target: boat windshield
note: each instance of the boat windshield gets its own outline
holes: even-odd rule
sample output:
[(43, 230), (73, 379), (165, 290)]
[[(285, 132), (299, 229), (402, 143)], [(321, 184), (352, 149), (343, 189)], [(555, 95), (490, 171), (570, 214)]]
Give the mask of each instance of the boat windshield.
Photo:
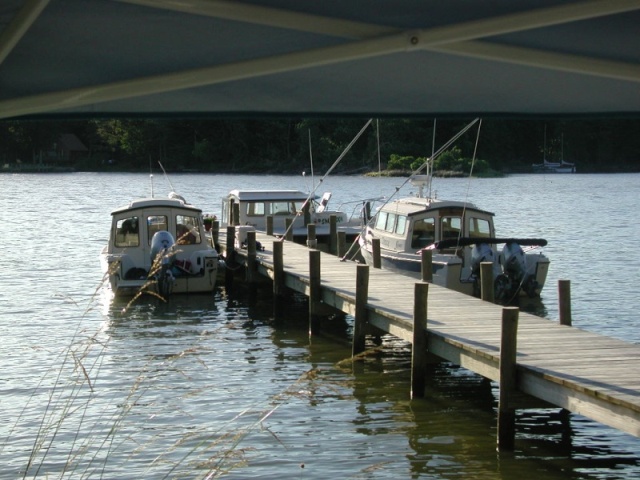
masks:
[(423, 248), (435, 242), (435, 218), (425, 218), (417, 220), (414, 222), (411, 245), (412, 248)]
[(147, 223), (148, 233), (147, 238), (150, 246), (154, 234), (160, 231), (168, 231), (168, 223), (167, 216), (163, 215), (149, 215), (147, 218)]
[(469, 236), (474, 237), (478, 237), (487, 238), (492, 236), (491, 227), (489, 221), (481, 218), (471, 217), (469, 221)]
[(376, 229), (400, 235), (404, 235), (406, 230), (407, 218), (405, 215), (399, 215), (395, 213), (381, 211), (377, 215), (375, 227)]
[(117, 220), (116, 226), (115, 247), (126, 247), (139, 246), (139, 238), (138, 217), (136, 216), (129, 217)]
[(441, 239), (450, 239), (459, 238), (461, 235), (461, 217), (457, 216), (445, 216), (441, 218)]
[(302, 203), (297, 204), (293, 201), (284, 201), (280, 202), (273, 202), (271, 205), (271, 213), (274, 215), (294, 215), (301, 209)]
[(184, 245), (191, 244), (197, 244), (201, 243), (200, 232), (198, 226), (198, 218), (194, 216), (182, 215), (176, 215), (176, 243)]

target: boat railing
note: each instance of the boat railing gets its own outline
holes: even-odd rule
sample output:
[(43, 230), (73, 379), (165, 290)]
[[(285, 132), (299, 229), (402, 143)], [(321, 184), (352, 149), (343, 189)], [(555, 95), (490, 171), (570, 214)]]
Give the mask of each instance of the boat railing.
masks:
[(363, 211), (367, 209), (369, 217), (375, 214), (375, 203), (384, 203), (387, 198), (383, 196), (379, 197), (375, 197), (356, 200), (343, 202), (338, 207), (338, 211), (350, 212), (348, 215), (349, 222), (353, 222), (357, 221), (362, 222), (364, 215)]

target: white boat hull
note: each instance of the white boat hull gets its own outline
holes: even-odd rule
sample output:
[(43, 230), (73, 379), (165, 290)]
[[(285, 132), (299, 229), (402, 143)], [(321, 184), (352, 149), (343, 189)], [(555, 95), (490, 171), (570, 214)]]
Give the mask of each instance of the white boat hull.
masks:
[[(464, 274), (462, 259), (455, 255), (446, 255), (436, 253), (432, 254), (432, 283), (470, 295), (479, 295), (478, 284), (475, 278), (468, 273)], [(416, 253), (394, 252), (381, 249), (380, 261), (382, 268), (397, 272), (421, 280), (421, 256)], [(541, 254), (531, 254), (526, 254), (527, 273), (533, 279), (535, 287), (532, 291), (527, 292), (523, 289), (518, 290), (519, 295), (539, 296), (545, 284), (550, 263), (547, 257)], [(371, 244), (361, 238), (360, 243), (362, 256), (368, 265), (374, 265)]]

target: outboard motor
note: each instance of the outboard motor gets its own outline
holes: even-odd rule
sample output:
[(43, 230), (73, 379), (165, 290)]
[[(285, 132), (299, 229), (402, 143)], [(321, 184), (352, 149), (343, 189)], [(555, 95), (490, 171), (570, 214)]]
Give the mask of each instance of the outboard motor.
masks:
[(525, 255), (521, 247), (516, 243), (506, 243), (501, 252), (500, 259), (504, 273), (519, 283), (523, 279), (526, 274), (526, 264)]
[[(152, 271), (155, 270), (154, 277), (157, 279), (158, 293), (166, 299), (171, 293), (175, 279), (171, 270), (171, 264), (170, 251), (175, 243), (173, 236), (167, 231), (157, 231), (154, 235), (151, 242), (151, 253)], [(158, 254), (162, 257), (158, 259)], [(160, 264), (156, 264), (159, 260)]]
[(500, 254), (500, 262), (502, 266), (504, 274), (499, 284), (496, 284), (496, 297), (504, 301), (515, 296), (521, 288), (531, 297), (535, 296), (537, 284), (533, 276), (527, 273), (526, 259), (525, 254), (519, 244), (512, 242), (506, 243)]

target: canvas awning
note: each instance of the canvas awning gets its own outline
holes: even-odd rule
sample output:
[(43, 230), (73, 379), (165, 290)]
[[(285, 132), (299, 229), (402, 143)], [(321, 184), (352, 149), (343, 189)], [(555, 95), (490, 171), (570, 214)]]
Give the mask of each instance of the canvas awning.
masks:
[(280, 115), (453, 116), (568, 115), (587, 116), (638, 115), (640, 107), (640, 0), (561, 1), (557, 0), (390, 0), (257, 0), (247, 1), (175, 0), (4, 0), (0, 9), (0, 118), (146, 115), (269, 116)]

